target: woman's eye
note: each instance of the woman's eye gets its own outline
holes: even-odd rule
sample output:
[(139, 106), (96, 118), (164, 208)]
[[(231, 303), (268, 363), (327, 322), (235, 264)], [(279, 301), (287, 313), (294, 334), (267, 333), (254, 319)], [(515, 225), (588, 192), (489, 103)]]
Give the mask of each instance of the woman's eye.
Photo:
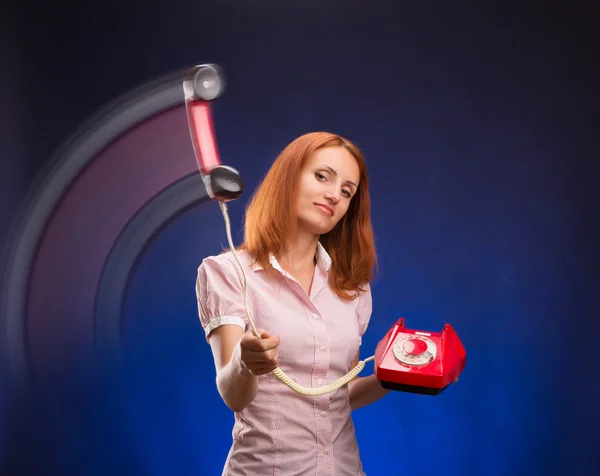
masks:
[(316, 178), (321, 181), (326, 179), (326, 177), (322, 174), (318, 172), (316, 173), (315, 174)]
[(350, 191), (349, 191), (345, 189), (344, 190), (343, 188), (342, 193), (346, 195), (345, 196), (349, 198), (350, 196), (351, 198), (351, 194)]

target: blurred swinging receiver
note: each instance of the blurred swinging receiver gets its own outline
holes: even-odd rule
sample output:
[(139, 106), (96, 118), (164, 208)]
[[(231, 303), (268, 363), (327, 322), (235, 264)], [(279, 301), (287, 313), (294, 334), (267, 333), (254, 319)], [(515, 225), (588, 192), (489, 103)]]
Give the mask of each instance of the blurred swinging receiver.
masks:
[(404, 318), (400, 318), (379, 343), (376, 348), (374, 363), (376, 377), (382, 386), (387, 389), (420, 394), (433, 395), (438, 395), (456, 380), (465, 368), (466, 362), (466, 352), (457, 334), (449, 324), (445, 325), (441, 333), (433, 333), (407, 329), (404, 322)]
[[(420, 394), (437, 395), (453, 383), (464, 369), (466, 362), (466, 353), (457, 335), (450, 325), (446, 324), (441, 334), (406, 329), (402, 317), (377, 345), (375, 355), (363, 360), (346, 375), (335, 382), (321, 389), (300, 387), (281, 372), (276, 375), (295, 391), (307, 395), (318, 395), (331, 392), (352, 380), (362, 369), (367, 361), (374, 360), (375, 375), (383, 387), (387, 389)], [(191, 68), (187, 73), (183, 83), (187, 116), (194, 152), (205, 187), (210, 198), (218, 202), (224, 214), (230, 247), (235, 250), (232, 242), (226, 203), (240, 197), (243, 191), (243, 179), (236, 169), (222, 164), (218, 151), (212, 118), (211, 103), (222, 95), (225, 88), (224, 73), (216, 64), (202, 64)], [(254, 331), (258, 335), (249, 312), (248, 318)]]

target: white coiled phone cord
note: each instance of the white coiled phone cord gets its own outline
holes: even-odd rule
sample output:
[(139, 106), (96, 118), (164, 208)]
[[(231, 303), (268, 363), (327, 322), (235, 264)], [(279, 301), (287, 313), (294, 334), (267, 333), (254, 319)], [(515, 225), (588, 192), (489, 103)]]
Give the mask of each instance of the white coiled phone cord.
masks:
[[(374, 359), (374, 355), (360, 362), (349, 372), (345, 376), (341, 377), (327, 386), (314, 388), (303, 387), (295, 382), (289, 377), (278, 367), (272, 371), (277, 378), (292, 390), (300, 394), (308, 396), (314, 396), (323, 395), (334, 391), (348, 383), (358, 375), (363, 369), (367, 362)], [(253, 332), (257, 338), (261, 338), (251, 318), (247, 303), (247, 286), (246, 275), (243, 267), (237, 256), (231, 235), (231, 231), (230, 222), (227, 210), (226, 202), (218, 201), (224, 217), (229, 245), (238, 264), (242, 272), (243, 278), (243, 285), (244, 305), (249, 322)]]

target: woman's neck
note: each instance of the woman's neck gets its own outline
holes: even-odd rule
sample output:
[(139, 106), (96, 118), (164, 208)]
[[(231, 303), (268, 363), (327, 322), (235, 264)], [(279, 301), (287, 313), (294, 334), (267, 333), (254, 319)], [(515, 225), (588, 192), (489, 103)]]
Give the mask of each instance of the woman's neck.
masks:
[(319, 235), (309, 234), (300, 234), (294, 239), (289, 240), (285, 250), (282, 255), (277, 257), (279, 264), (287, 271), (293, 274), (299, 272), (314, 270), (316, 256), (316, 252), (319, 239)]

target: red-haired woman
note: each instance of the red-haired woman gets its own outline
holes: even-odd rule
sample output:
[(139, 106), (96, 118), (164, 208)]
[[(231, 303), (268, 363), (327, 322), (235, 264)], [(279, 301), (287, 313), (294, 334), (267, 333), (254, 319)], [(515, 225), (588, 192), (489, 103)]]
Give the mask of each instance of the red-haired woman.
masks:
[[(308, 396), (292, 391), (271, 373), (277, 366), (298, 384), (307, 387), (323, 387), (343, 376), (358, 363), (360, 344), (370, 319), (372, 306), (370, 282), (377, 261), (371, 223), (367, 172), (362, 154), (351, 142), (337, 135), (320, 132), (306, 134), (293, 141), (281, 152), (252, 198), (246, 211), (244, 243), (236, 251), (239, 263), (231, 250), (205, 259), (199, 268), (196, 289), (200, 319), (214, 356), (217, 388), (225, 403), (235, 414), (232, 445), (223, 471), (223, 475), (363, 475), (351, 413), (355, 409), (374, 402), (386, 394), (373, 375), (355, 378), (347, 385), (324, 395)], [(255, 336), (249, 326), (244, 300), (244, 277), (239, 265), (245, 268), (247, 305), (262, 339)]]

